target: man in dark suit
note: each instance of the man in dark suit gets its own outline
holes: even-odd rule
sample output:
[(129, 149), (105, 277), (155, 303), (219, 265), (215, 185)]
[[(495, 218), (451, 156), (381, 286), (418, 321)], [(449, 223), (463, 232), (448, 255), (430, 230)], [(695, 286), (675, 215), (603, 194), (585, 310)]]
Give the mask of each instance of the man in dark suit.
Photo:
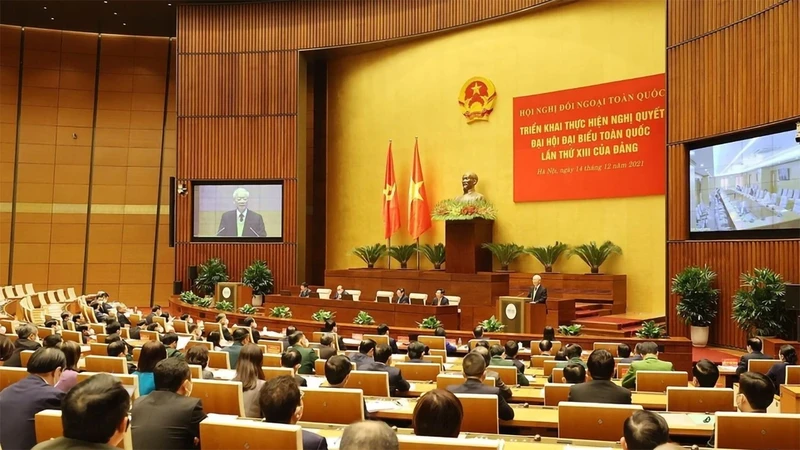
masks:
[(153, 323), (153, 317), (160, 316), (161, 306), (156, 304), (151, 307), (151, 313), (145, 316), (145, 320), (147, 325), (149, 325)]
[(591, 381), (573, 385), (570, 389), (568, 398), (570, 402), (584, 402), (618, 404), (631, 404), (631, 391), (627, 389), (617, 385), (611, 381), (614, 371), (614, 359), (612, 354), (606, 350), (600, 349), (592, 352), (589, 357), (587, 363), (588, 370), (592, 378)]
[(491, 357), (489, 347), (482, 345), (486, 342), (482, 340), (470, 353), (476, 353), (484, 358), (485, 370), (485, 376), (487, 377), (494, 378), (495, 382), (495, 387), (499, 390), (500, 394), (504, 399), (508, 400), (512, 397), (513, 393), (510, 387), (506, 385), (497, 372), (490, 370), (489, 366), (491, 363)]
[(360, 371), (374, 363), (374, 351), (376, 347), (376, 342), (370, 339), (365, 339), (360, 342), (359, 346), (358, 353), (351, 356), (350, 360), (356, 364), (356, 369)]
[(333, 345), (334, 335), (330, 333), (325, 333), (320, 337), (320, 341), (319, 354), (320, 359), (328, 359), (333, 356), (337, 354), (337, 352)]
[(289, 368), (293, 370), (293, 376), (296, 382), (299, 387), (307, 387), (307, 380), (298, 374), (302, 361), (302, 356), (296, 349), (289, 349), (281, 355), (281, 366), (285, 368)]
[(17, 327), (16, 332), (18, 338), (14, 343), (14, 351), (11, 357), (3, 364), (8, 367), (21, 367), (21, 352), (25, 350), (30, 350), (34, 351), (40, 348), (41, 345), (38, 341), (38, 330), (36, 326), (32, 324), (24, 324)]
[(223, 213), (216, 235), (222, 237), (267, 237), (263, 217), (259, 214), (247, 208), (249, 193), (245, 188), (237, 188), (233, 194), (233, 199), (236, 206), (236, 209)]
[(448, 299), (444, 296), (445, 292), (445, 290), (440, 288), (436, 290), (432, 305), (435, 306), (445, 306), (449, 305), (449, 299)]
[(66, 357), (60, 349), (54, 348), (41, 348), (35, 351), (28, 362), (27, 368), (28, 376), (4, 389), (0, 394), (0, 446), (5, 449), (30, 449), (37, 444), (35, 429), (34, 417), (38, 412), (48, 409), (60, 410), (64, 393), (54, 387), (66, 365)]
[(206, 416), (200, 399), (189, 397), (192, 388), (190, 368), (184, 359), (174, 358), (167, 358), (157, 363), (153, 371), (156, 390), (147, 395), (136, 399), (131, 412), (132, 439), (134, 448), (144, 448), (156, 450), (181, 449), (195, 449), (199, 442), (199, 424)]
[(290, 325), (286, 327), (285, 333), (285, 337), (281, 340), (283, 344), (283, 350), (285, 351), (290, 347), (289, 338), (292, 334), (294, 334), (297, 330), (295, 326)]
[(547, 299), (547, 289), (541, 285), (541, 276), (537, 274), (532, 277), (532, 286), (529, 291), (528, 298), (531, 298), (531, 303), (546, 303)]
[[(301, 393), (296, 383), (287, 376), (271, 378), (261, 390), (259, 397), (260, 408), (265, 421), (270, 423), (287, 424), (295, 424), (302, 418), (303, 410), (303, 402)], [(324, 437), (310, 431), (302, 430), (303, 450), (327, 450), (327, 442)]]
[(748, 371), (748, 365), (750, 360), (755, 359), (772, 359), (771, 356), (762, 353), (763, 344), (760, 338), (754, 337), (747, 340), (747, 354), (741, 356), (736, 372), (737, 376), (744, 372)]
[(464, 383), (459, 385), (451, 385), (447, 387), (448, 391), (455, 393), (482, 394), (489, 395), (496, 395), (498, 399), (498, 417), (502, 420), (512, 420), (514, 417), (514, 411), (508, 404), (505, 399), (500, 393), (499, 388), (484, 385), (483, 381), (485, 377), (486, 364), (484, 358), (479, 354), (473, 352), (464, 357), (463, 362), (463, 372), (466, 379)]
[(389, 345), (391, 349), (393, 354), (397, 354), (399, 353), (397, 345), (395, 339), (391, 338), (389, 334), (390, 329), (388, 325), (384, 323), (377, 327), (377, 334), (382, 336), (385, 335), (389, 338)]
[(390, 363), (392, 352), (391, 348), (387, 345), (383, 344), (378, 344), (374, 351), (374, 362), (364, 368), (369, 371), (383, 371), (389, 374), (389, 381), (390, 395), (393, 396), (400, 392), (406, 392), (410, 390), (410, 385), (403, 377), (400, 369), (391, 366)]
[(399, 304), (410, 304), (410, 300), (409, 296), (406, 295), (405, 292), (404, 288), (398, 288), (396, 292), (398, 299), (396, 303)]
[(315, 362), (317, 358), (317, 354), (313, 349), (309, 348), (309, 344), (303, 332), (295, 331), (289, 338), (290, 348), (296, 350), (301, 356), (301, 366), (298, 370), (298, 373), (303, 374), (308, 374), (310, 375), (315, 373)]
[(311, 290), (307, 282), (303, 282), (302, 284), (301, 282), (301, 288), (299, 293), (299, 297), (304, 298), (308, 298), (311, 292)]
[(342, 285), (338, 285), (335, 292), (333, 294), (331, 298), (331, 299), (336, 300), (340, 300), (342, 299), (343, 295), (348, 294), (344, 289)]
[[(327, 360), (325, 364), (325, 377), (329, 388), (345, 388), (347, 381), (352, 370), (352, 364), (350, 359), (343, 355), (335, 355)], [(363, 407), (363, 415), (365, 419), (369, 419), (369, 413), (366, 406), (366, 402), (364, 400)]]
[(236, 367), (237, 362), (243, 346), (250, 343), (251, 334), (246, 329), (238, 328), (233, 332), (233, 343), (231, 346), (225, 347), (221, 350), (228, 353), (229, 362), (232, 369)]
[(251, 332), (251, 343), (258, 343), (261, 338), (258, 328), (257, 324), (254, 318), (249, 316), (244, 319), (243, 324), (249, 327)]
[(426, 346), (418, 341), (414, 341), (409, 344), (407, 349), (407, 353), (408, 359), (406, 362), (411, 363), (430, 363), (422, 358), (425, 353)]
[(127, 307), (125, 305), (119, 304), (117, 308), (117, 320), (122, 327), (129, 327), (132, 325), (129, 318), (126, 315), (127, 311)]

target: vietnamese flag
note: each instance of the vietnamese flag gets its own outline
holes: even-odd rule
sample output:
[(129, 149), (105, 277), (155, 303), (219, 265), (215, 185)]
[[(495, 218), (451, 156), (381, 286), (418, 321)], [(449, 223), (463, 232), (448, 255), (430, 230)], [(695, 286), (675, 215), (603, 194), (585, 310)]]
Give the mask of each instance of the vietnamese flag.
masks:
[(401, 226), (399, 205), (397, 197), (396, 182), (393, 164), (392, 150), (390, 140), (387, 156), (383, 194), (383, 218), (385, 235), (385, 239), (389, 239)]
[(415, 147), (409, 194), (409, 232), (412, 238), (416, 239), (431, 227), (431, 218), (427, 198), (422, 169), (419, 156), (418, 146), (418, 142), (415, 142)]

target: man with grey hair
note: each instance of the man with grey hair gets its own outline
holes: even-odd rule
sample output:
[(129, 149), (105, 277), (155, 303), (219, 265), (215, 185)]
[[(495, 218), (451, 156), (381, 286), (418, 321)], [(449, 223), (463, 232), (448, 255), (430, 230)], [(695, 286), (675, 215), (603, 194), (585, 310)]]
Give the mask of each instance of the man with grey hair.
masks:
[(527, 297), (531, 298), (531, 303), (546, 303), (547, 299), (547, 289), (541, 285), (541, 276), (537, 274), (532, 277), (532, 286)]
[(399, 450), (399, 443), (396, 434), (387, 424), (381, 421), (364, 421), (351, 424), (343, 432), (339, 447), (340, 450), (360, 450), (364, 449), (377, 450)]
[(260, 214), (248, 209), (248, 202), (250, 194), (246, 189), (239, 187), (233, 193), (233, 199), (236, 209), (223, 213), (216, 236), (223, 237), (267, 237), (263, 218)]
[(21, 360), (21, 352), (27, 350), (35, 351), (41, 347), (38, 336), (38, 329), (34, 324), (26, 323), (16, 327), (16, 333), (18, 337), (14, 344), (14, 351), (11, 357), (3, 364), (7, 367), (22, 367)]

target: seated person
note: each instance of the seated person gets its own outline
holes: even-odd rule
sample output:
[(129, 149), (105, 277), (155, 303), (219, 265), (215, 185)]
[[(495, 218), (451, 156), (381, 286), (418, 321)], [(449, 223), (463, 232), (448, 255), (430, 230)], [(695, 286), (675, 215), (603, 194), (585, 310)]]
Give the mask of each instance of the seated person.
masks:
[(165, 330), (164, 329), (159, 323), (155, 322), (152, 323), (147, 325), (145, 329), (148, 331), (155, 332), (159, 334), (159, 335), (163, 334)]
[(290, 347), (289, 338), (292, 334), (296, 332), (297, 330), (295, 326), (290, 325), (286, 327), (285, 332), (285, 336), (283, 340), (282, 338), (283, 346), (283, 351), (285, 351)]
[(406, 295), (405, 290), (404, 288), (398, 288), (396, 292), (397, 296), (397, 300), (396, 303), (399, 304), (410, 304), (410, 299), (408, 295)]
[[(770, 379), (761, 373), (751, 372), (743, 372), (739, 378), (739, 390), (734, 400), (739, 412), (752, 413), (766, 413), (768, 408), (772, 403), (774, 399), (774, 387)], [(712, 432), (711, 437), (707, 445), (712, 448), (715, 447), (714, 440), (715, 432)]]
[(490, 377), (495, 379), (495, 385), (499, 390), (501, 395), (507, 400), (511, 398), (513, 394), (510, 388), (503, 381), (497, 372), (490, 370), (489, 365), (491, 360), (489, 351), (487, 347), (482, 345), (478, 345), (469, 353), (476, 353), (484, 358), (485, 369), (485, 377)]
[(167, 357), (174, 357), (183, 358), (185, 357), (183, 353), (177, 349), (178, 341), (178, 335), (172, 331), (171, 333), (167, 333), (162, 336), (161, 339), (162, 344), (166, 347)]
[(581, 365), (573, 363), (569, 363), (563, 370), (562, 383), (577, 384), (584, 383), (586, 379), (586, 369)]
[[(282, 424), (295, 424), (302, 418), (303, 410), (302, 394), (294, 380), (287, 376), (280, 376), (270, 379), (259, 392), (259, 408), (266, 422)], [(302, 440), (303, 450), (328, 450), (326, 438), (310, 431), (302, 430)], [(290, 351), (298, 355), (296, 351)]]
[[(504, 358), (506, 348), (499, 345), (492, 345), (490, 348), (490, 366), (495, 366), (514, 367), (514, 361)], [(528, 386), (529, 382), (524, 373), (524, 365), (523, 367), (523, 372), (517, 371), (517, 380), (516, 384), (522, 386)], [(514, 343), (514, 348), (512, 351), (517, 349), (515, 341), (510, 341)]]
[(748, 338), (746, 349), (748, 353), (741, 356), (741, 357), (736, 370), (736, 375), (739, 375), (744, 372), (748, 371), (748, 365), (750, 360), (755, 359), (772, 359), (771, 356), (762, 353), (763, 344), (760, 338), (756, 337)]
[(61, 326), (59, 325), (57, 320), (53, 319), (52, 319), (45, 321), (44, 326), (45, 328), (49, 328), (52, 329), (54, 335), (55, 334), (60, 333), (62, 330)]
[(110, 319), (110, 321), (105, 327), (106, 335), (119, 334), (121, 327), (121, 323), (116, 320)]
[(415, 435), (421, 436), (455, 438), (459, 436), (463, 415), (463, 408), (459, 399), (451, 391), (440, 389), (436, 389), (424, 393), (416, 403), (413, 413), (412, 426)]
[(351, 361), (356, 363), (356, 369), (359, 370), (370, 365), (374, 362), (373, 356), (376, 345), (375, 341), (368, 339), (364, 339), (359, 343), (358, 353), (351, 356)]
[(298, 374), (302, 360), (302, 356), (296, 349), (289, 349), (281, 355), (281, 366), (285, 368), (289, 368), (293, 370), (293, 377), (299, 387), (306, 387), (307, 383), (306, 379)]
[(391, 366), (391, 362), (392, 350), (387, 344), (379, 344), (375, 346), (374, 355), (374, 362), (364, 367), (365, 370), (372, 371), (383, 371), (389, 374), (388, 378), (390, 391), (390, 395), (394, 396), (399, 392), (406, 392), (410, 390), (410, 385), (403, 377), (400, 369)]
[(145, 320), (141, 320), (136, 324), (132, 326), (129, 330), (129, 333), (130, 339), (135, 340), (140, 340), (141, 336), (140, 331), (145, 328), (147, 324)]
[(257, 418), (261, 416), (259, 401), (259, 392), (266, 382), (262, 368), (263, 362), (263, 354), (260, 347), (255, 344), (249, 343), (243, 346), (235, 370), (235, 376), (231, 381), (239, 381), (242, 385), (243, 397), (243, 401), (246, 417)]
[(63, 342), (62, 336), (59, 334), (52, 334), (45, 337), (42, 341), (43, 347), (48, 348), (60, 348)]
[(61, 404), (63, 437), (42, 442), (33, 448), (36, 450), (90, 449), (113, 448), (123, 440), (129, 425), (128, 413), (131, 402), (130, 396), (121, 383), (110, 374), (99, 374), (89, 378), (78, 384), (67, 393)]
[[(445, 340), (445, 349), (448, 356), (455, 354), (457, 350), (456, 346)], [(442, 337), (446, 339), (446, 330), (442, 327), (437, 327), (434, 331), (434, 336)]]
[(555, 357), (554, 355), (554, 360), (557, 361), (567, 361), (567, 358), (565, 353), (565, 349), (560, 349), (562, 350), (557, 351)]
[(243, 324), (249, 328), (252, 334), (251, 338), (251, 342), (257, 344), (261, 338), (257, 323), (252, 316), (249, 316), (244, 319)]
[(520, 373), (524, 374), (525, 368), (525, 363), (515, 358), (516, 357), (520, 348), (517, 342), (518, 341), (510, 340), (505, 343), (505, 358), (513, 363)]
[(384, 422), (380, 421), (363, 421), (351, 424), (345, 428), (340, 441), (339, 450), (399, 450), (399, 444), (396, 432)]
[(122, 327), (130, 327), (133, 325), (130, 321), (127, 306), (123, 304), (118, 304), (116, 318)]
[(418, 341), (414, 341), (409, 344), (407, 350), (408, 360), (405, 362), (416, 363), (427, 363), (429, 362), (422, 359), (427, 349), (425, 345)]
[(138, 369), (133, 373), (138, 376), (139, 388), (139, 394), (143, 396), (147, 395), (151, 392), (156, 389), (154, 374), (154, 369), (158, 362), (167, 358), (166, 354), (166, 350), (162, 343), (158, 341), (148, 341), (143, 345), (138, 362)]
[(540, 355), (545, 356), (551, 356), (551, 351), (553, 346), (551, 341), (547, 340), (542, 340), (538, 342), (538, 347), (540, 351)]
[(308, 298), (311, 292), (311, 290), (307, 282), (302, 282), (301, 284), (301, 288), (299, 293), (299, 297), (304, 298)]
[(228, 328), (229, 321), (224, 313), (219, 313), (215, 318), (215, 322), (220, 324), (222, 329), (222, 336), (224, 340), (229, 342), (233, 340), (233, 337)]
[(338, 300), (342, 300), (343, 296), (346, 295), (350, 295), (344, 289), (341, 285), (338, 285), (331, 299)]
[[(325, 364), (325, 377), (329, 388), (345, 388), (347, 381), (352, 370), (352, 365), (350, 360), (344, 355), (337, 355), (328, 359)], [(364, 402), (363, 413), (365, 418), (369, 418), (369, 414), (365, 403)]]
[(239, 328), (234, 331), (232, 338), (233, 338), (233, 344), (221, 350), (228, 353), (229, 363), (231, 368), (235, 368), (243, 346), (250, 343), (251, 334), (245, 329)]
[(13, 343), (14, 347), (14, 351), (11, 357), (5, 361), (4, 367), (21, 367), (21, 352), (25, 350), (35, 351), (41, 347), (38, 336), (38, 328), (32, 324), (26, 323), (16, 327), (17, 340)]
[(315, 373), (315, 369), (314, 368), (317, 357), (316, 353), (313, 349), (309, 348), (309, 344), (303, 332), (297, 331), (290, 336), (289, 335), (290, 349), (296, 350), (301, 356), (301, 366), (298, 370), (298, 374), (304, 374), (311, 375)]
[(625, 421), (623, 425), (623, 436), (620, 442), (624, 450), (654, 449), (660, 445), (667, 443), (669, 440), (669, 428), (667, 422), (660, 414), (649, 411), (641, 410), (635, 412), (629, 417)]
[(107, 355), (111, 357), (119, 357), (126, 358), (127, 366), (129, 374), (133, 374), (137, 369), (136, 365), (130, 362), (127, 362), (127, 348), (124, 342), (119, 340), (107, 345), (106, 349), (107, 351)]
[(432, 302), (432, 306), (445, 306), (449, 305), (449, 300), (448, 298), (444, 296), (445, 292), (445, 290), (440, 288), (441, 289), (437, 289), (434, 295), (434, 298)]
[(389, 338), (389, 346), (391, 347), (393, 355), (399, 353), (397, 345), (395, 340), (389, 335), (390, 329), (387, 324), (383, 323), (377, 327), (377, 334), (382, 336), (385, 335)]
[(327, 333), (334, 333), (337, 337), (337, 343), (339, 351), (346, 351), (346, 346), (342, 336), (338, 335), (338, 326), (335, 320), (330, 319), (326, 319), (321, 330), (322, 332)]
[(473, 330), (473, 339), (483, 339), (484, 330), (482, 326), (478, 324)]
[(219, 331), (215, 330), (208, 332), (206, 337), (206, 341), (212, 344), (212, 350), (217, 351), (222, 351), (221, 342), (221, 335)]
[(447, 390), (453, 393), (484, 394), (485, 395), (496, 395), (498, 399), (498, 417), (502, 420), (512, 420), (514, 417), (514, 411), (508, 404), (498, 388), (484, 385), (483, 382), (486, 376), (486, 361), (478, 352), (473, 352), (465, 356), (462, 364), (463, 368), (463, 372), (466, 379), (463, 384), (447, 386)]
[(719, 370), (716, 364), (707, 359), (702, 359), (695, 364), (693, 368), (693, 375), (692, 386), (697, 387), (711, 388), (715, 387), (719, 378)]
[(643, 356), (643, 361), (635, 361), (631, 363), (630, 368), (623, 379), (621, 385), (626, 388), (635, 390), (636, 384), (636, 373), (639, 371), (674, 371), (672, 362), (662, 361), (658, 359), (658, 347), (656, 343), (652, 342), (645, 342), (640, 344), (640, 349)]
[(628, 345), (623, 343), (618, 345), (617, 350), (618, 357), (621, 358), (620, 363), (631, 363), (631, 350)]
[(797, 354), (796, 350), (792, 345), (786, 344), (781, 347), (779, 353), (780, 362), (773, 365), (769, 370), (766, 375), (773, 383), (775, 387), (775, 394), (780, 395), (780, 386), (786, 381), (786, 367), (790, 365), (797, 365)]
[(61, 350), (53, 348), (39, 348), (30, 357), (27, 367), (28, 376), (8, 386), (0, 392), (0, 447), (7, 449), (30, 449), (37, 444), (34, 419), (36, 413), (47, 409), (61, 409), (61, 402), (65, 393), (54, 387), (66, 366), (66, 357)]
[(132, 447), (139, 449), (167, 450), (182, 449), (192, 450), (199, 445), (199, 424), (206, 418), (200, 398), (189, 397), (192, 389), (191, 372), (185, 359), (164, 357), (154, 368), (155, 390), (148, 394), (137, 398), (134, 402), (131, 412)]
[(201, 366), (202, 379), (214, 379), (213, 372), (207, 369), (207, 366), (209, 358), (209, 352), (207, 348), (199, 345), (195, 345), (188, 350), (186, 354), (185, 359), (188, 364), (197, 365)]
[(587, 362), (588, 371), (593, 379), (585, 383), (575, 385), (570, 388), (568, 401), (573, 402), (584, 402), (618, 404), (631, 404), (631, 391), (615, 384), (611, 380), (615, 368), (613, 355), (605, 349), (599, 349), (593, 351), (590, 355)]
[(72, 341), (65, 341), (59, 349), (64, 353), (66, 360), (66, 366), (54, 387), (65, 393), (77, 384), (77, 374), (83, 371), (77, 367), (80, 360), (82, 351), (79, 343)]
[[(555, 368), (564, 368), (570, 364), (577, 364), (583, 366), (584, 370), (586, 369), (586, 363), (581, 359), (582, 351), (582, 347), (577, 344), (568, 344), (564, 350), (564, 356), (566, 359), (566, 361), (560, 361), (556, 363)], [(548, 379), (549, 382), (553, 382), (552, 373)], [(558, 360), (558, 357), (555, 358)]]
[(157, 304), (156, 304), (151, 307), (151, 311), (147, 316), (146, 314), (145, 319), (146, 325), (152, 324), (154, 322), (152, 318), (159, 316), (160, 318), (161, 306)]
[(334, 335), (330, 333), (325, 333), (320, 337), (320, 341), (319, 354), (320, 359), (327, 359), (337, 354), (337, 352), (333, 345), (334, 339)]

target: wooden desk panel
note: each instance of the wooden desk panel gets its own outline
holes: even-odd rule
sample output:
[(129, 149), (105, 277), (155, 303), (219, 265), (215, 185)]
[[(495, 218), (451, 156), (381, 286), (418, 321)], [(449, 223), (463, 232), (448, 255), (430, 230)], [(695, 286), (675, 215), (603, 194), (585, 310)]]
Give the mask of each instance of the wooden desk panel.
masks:
[(800, 385), (781, 385), (780, 390), (780, 413), (792, 413), (796, 414), (800, 413)]

